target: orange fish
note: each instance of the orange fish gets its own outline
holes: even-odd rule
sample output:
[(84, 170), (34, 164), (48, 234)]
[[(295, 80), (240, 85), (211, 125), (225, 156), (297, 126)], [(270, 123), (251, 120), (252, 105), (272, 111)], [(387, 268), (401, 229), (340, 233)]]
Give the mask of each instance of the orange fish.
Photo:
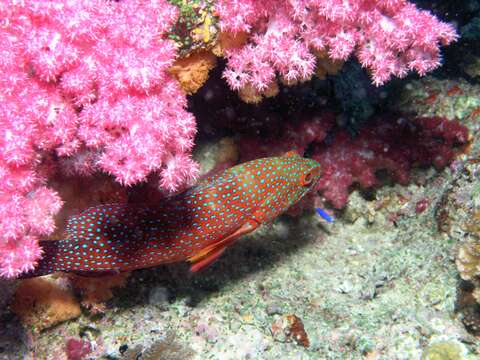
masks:
[(160, 264), (184, 261), (191, 262), (191, 271), (195, 272), (207, 266), (220, 256), (238, 237), (253, 231), (262, 224), (271, 221), (301, 199), (316, 183), (320, 176), (320, 163), (289, 153), (285, 156), (258, 159), (229, 168), (222, 173), (203, 180), (193, 187), (157, 206), (124, 204), (110, 204), (91, 207), (80, 214), (69, 218), (67, 226), (67, 239), (41, 242), (45, 254), (35, 269), (21, 277), (35, 277), (59, 271), (89, 274), (128, 271), (156, 266)]

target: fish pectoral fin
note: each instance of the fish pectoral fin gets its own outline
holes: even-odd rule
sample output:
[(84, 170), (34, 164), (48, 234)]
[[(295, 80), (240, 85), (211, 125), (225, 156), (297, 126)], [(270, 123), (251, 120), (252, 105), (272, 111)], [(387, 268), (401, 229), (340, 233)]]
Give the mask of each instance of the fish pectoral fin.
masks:
[(204, 268), (209, 265), (213, 262), (225, 251), (226, 247), (235, 241), (239, 237), (243, 235), (247, 234), (255, 230), (260, 224), (256, 221), (252, 219), (247, 222), (235, 230), (235, 231), (219, 241), (209, 245), (202, 249), (198, 252), (187, 259), (192, 264), (190, 268), (190, 272), (196, 272)]

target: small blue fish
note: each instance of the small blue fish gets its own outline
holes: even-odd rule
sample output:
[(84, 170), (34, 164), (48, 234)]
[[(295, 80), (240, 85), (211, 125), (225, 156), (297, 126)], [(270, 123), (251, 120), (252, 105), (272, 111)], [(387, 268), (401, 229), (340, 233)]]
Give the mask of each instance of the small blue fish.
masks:
[(331, 224), (334, 220), (335, 219), (324, 210), (320, 208), (316, 208), (316, 212), (324, 219)]

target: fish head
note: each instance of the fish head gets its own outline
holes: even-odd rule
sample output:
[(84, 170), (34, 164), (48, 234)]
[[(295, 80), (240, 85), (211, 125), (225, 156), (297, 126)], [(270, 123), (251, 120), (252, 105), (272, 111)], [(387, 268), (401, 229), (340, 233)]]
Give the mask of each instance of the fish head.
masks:
[(296, 156), (287, 158), (291, 161), (286, 162), (284, 166), (287, 174), (285, 178), (287, 181), (287, 188), (289, 195), (287, 198), (288, 204), (283, 204), (286, 206), (292, 205), (302, 199), (311, 189), (315, 187), (319, 180), (321, 175), (321, 165), (313, 159)]
[(250, 170), (248, 173), (256, 175), (256, 178), (252, 185), (256, 193), (252, 200), (255, 200), (255, 211), (263, 221), (270, 221), (285, 211), (290, 207), (302, 199), (309, 191), (315, 187), (321, 175), (321, 168), (319, 163), (315, 160), (288, 153), (287, 156), (259, 159), (249, 164)]

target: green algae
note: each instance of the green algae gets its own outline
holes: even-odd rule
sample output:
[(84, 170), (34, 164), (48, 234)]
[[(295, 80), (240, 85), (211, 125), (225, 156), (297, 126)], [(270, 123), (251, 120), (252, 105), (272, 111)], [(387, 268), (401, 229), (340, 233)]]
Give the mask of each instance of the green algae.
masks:
[(422, 360), (465, 360), (464, 351), (458, 343), (451, 341), (441, 342), (435, 343), (431, 345), (425, 349), (422, 355)]

